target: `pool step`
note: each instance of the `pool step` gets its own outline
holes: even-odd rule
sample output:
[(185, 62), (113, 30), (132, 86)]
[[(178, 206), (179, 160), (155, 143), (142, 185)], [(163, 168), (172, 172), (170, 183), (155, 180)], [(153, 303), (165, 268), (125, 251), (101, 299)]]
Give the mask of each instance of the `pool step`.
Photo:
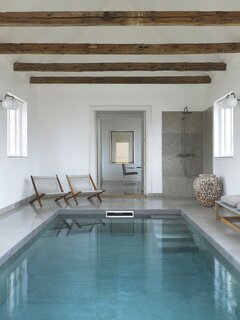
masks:
[(198, 249), (193, 241), (185, 242), (186, 241), (182, 242), (183, 241), (173, 242), (157, 241), (157, 245), (159, 249), (163, 252), (194, 252), (198, 251)]
[(160, 222), (162, 223), (154, 224), (153, 226), (154, 230), (163, 230), (165, 231), (170, 230), (168, 231), (175, 230), (189, 230), (187, 225), (185, 224), (187, 223), (175, 223), (177, 224), (171, 223), (169, 224), (168, 222), (167, 224)]
[(192, 241), (193, 239), (192, 235), (188, 232), (183, 232), (185, 233), (167, 233), (155, 234), (156, 239), (159, 240), (159, 239), (171, 241), (176, 241), (174, 240), (180, 239), (186, 241)]
[(190, 231), (187, 226), (185, 219), (181, 217), (178, 217), (174, 219), (169, 217), (165, 219), (152, 220), (153, 228), (153, 232), (155, 236), (157, 247), (163, 252), (192, 252), (198, 250), (194, 242), (193, 237)]
[(158, 226), (163, 225), (165, 226), (168, 225), (172, 226), (176, 225), (183, 226), (181, 225), (187, 226), (185, 220), (183, 219), (164, 219), (160, 220), (156, 220), (156, 224), (155, 221), (154, 221), (153, 225), (155, 226), (160, 225)]
[(162, 235), (162, 237), (156, 239), (158, 249), (159, 248), (163, 252), (190, 252), (197, 251), (198, 249), (195, 244), (191, 235), (183, 234), (184, 235), (178, 234), (174, 235), (170, 235), (172, 236), (166, 235)]
[(171, 225), (157, 226), (155, 230), (157, 231), (155, 232), (162, 230), (164, 232), (172, 232), (178, 231), (176, 232), (184, 231), (182, 232), (188, 231), (189, 233), (189, 230), (187, 226), (183, 224), (178, 224), (180, 225)]
[(151, 219), (175, 219), (182, 218), (182, 215), (178, 213), (179, 214), (161, 214), (151, 215)]

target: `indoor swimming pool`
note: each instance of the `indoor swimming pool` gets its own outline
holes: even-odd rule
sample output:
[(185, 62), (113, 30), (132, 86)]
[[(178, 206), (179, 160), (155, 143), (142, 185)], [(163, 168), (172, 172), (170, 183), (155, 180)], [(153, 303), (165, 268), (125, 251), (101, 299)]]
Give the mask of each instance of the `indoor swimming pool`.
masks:
[(240, 274), (224, 260), (186, 221), (180, 214), (160, 214), (143, 218), (120, 218), (58, 217), (24, 250), (0, 268), (0, 320), (9, 320), (123, 320), (240, 320)]

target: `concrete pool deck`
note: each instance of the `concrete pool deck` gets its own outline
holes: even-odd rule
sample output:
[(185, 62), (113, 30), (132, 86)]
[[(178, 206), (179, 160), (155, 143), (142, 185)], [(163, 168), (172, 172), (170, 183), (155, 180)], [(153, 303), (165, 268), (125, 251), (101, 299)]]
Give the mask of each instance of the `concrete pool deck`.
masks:
[(5, 262), (57, 216), (59, 214), (79, 214), (84, 211), (89, 214), (98, 210), (117, 209), (126, 210), (128, 209), (135, 210), (140, 214), (147, 210), (161, 210), (161, 213), (167, 213), (171, 214), (171, 209), (175, 210), (180, 210), (187, 220), (191, 222), (216, 249), (221, 252), (226, 259), (240, 271), (240, 234), (237, 234), (215, 219), (214, 209), (201, 207), (194, 199), (166, 199), (158, 197), (153, 198), (131, 199), (126, 199), (116, 198), (106, 199), (101, 203), (96, 202), (91, 202), (85, 199), (81, 199), (78, 206), (72, 205), (65, 206), (62, 202), (62, 206), (57, 205), (52, 199), (44, 200), (44, 206), (41, 210), (36, 207), (28, 205), (23, 205), (20, 207), (0, 215), (0, 266)]

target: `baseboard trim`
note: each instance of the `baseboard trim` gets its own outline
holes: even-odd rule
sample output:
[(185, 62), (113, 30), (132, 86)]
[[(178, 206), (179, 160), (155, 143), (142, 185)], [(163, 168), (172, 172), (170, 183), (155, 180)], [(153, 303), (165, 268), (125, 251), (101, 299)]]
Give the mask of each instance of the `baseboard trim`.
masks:
[(110, 195), (104, 194), (106, 195), (102, 195), (100, 196), (104, 199), (113, 198), (134, 198), (132, 199), (137, 198), (146, 198), (146, 195), (142, 194), (108, 194)]
[(28, 203), (32, 200), (34, 196), (32, 196), (34, 195), (27, 197), (12, 204), (8, 206), (4, 207), (0, 209), (0, 215), (5, 213), (9, 211), (17, 208), (23, 205)]
[(148, 193), (147, 195), (145, 194), (105, 194), (100, 197), (104, 198), (146, 198), (163, 197), (163, 194), (161, 193)]

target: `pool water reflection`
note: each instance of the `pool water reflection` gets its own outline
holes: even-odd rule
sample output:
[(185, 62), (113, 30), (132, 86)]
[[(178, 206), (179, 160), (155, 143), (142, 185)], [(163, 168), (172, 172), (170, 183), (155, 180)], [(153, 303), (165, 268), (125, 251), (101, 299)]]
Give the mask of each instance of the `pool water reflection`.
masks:
[(223, 261), (221, 257), (212, 252), (200, 235), (190, 230), (181, 215), (168, 216), (160, 215), (150, 219), (88, 219), (84, 218), (56, 220), (43, 235), (9, 266), (0, 269), (0, 320), (73, 319), (107, 319), (150, 320), (154, 319), (173, 320), (240, 320), (239, 300), (240, 296), (239, 274)]

